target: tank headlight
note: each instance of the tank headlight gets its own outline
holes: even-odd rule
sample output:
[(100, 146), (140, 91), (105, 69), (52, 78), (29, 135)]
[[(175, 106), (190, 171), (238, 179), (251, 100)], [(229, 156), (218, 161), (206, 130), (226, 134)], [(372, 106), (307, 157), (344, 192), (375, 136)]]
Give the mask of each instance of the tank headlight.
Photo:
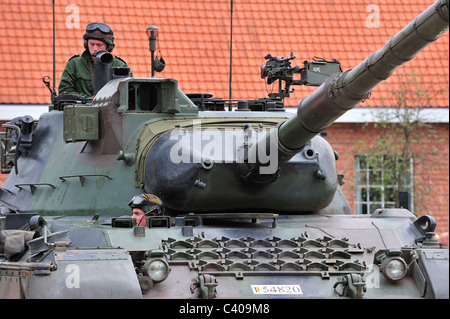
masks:
[(400, 257), (386, 257), (382, 262), (381, 267), (386, 278), (392, 281), (396, 281), (400, 280), (405, 277), (406, 274), (408, 270), (408, 267), (405, 261)]
[(144, 265), (144, 274), (148, 276), (152, 279), (154, 283), (158, 283), (163, 281), (168, 277), (170, 270), (170, 269), (169, 265), (167, 261), (161, 258), (153, 258), (147, 260)]

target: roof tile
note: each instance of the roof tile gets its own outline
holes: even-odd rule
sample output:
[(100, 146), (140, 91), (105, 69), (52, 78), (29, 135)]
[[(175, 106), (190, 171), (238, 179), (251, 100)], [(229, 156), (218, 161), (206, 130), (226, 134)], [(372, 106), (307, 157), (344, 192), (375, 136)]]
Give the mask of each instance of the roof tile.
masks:
[[(180, 88), (187, 92), (208, 92), (223, 98), (228, 98), (230, 21), (230, 3), (225, 1), (194, 0), (190, 1), (174, 0), (97, 0), (95, 8), (86, 9), (87, 2), (78, 2), (70, 5), (66, 2), (56, 2), (56, 88), (67, 60), (74, 54), (81, 54), (83, 50), (82, 39), (85, 25), (93, 21), (105, 22), (114, 28), (116, 47), (113, 52), (128, 62), (135, 76), (140, 77), (150, 76), (150, 56), (145, 30), (148, 25), (157, 25), (160, 30), (159, 46), (166, 63), (166, 69), (158, 75), (178, 79)], [(380, 28), (366, 28), (367, 5), (358, 0), (336, 0), (325, 4), (312, 0), (297, 2), (288, 1), (282, 5), (272, 0), (249, 0), (244, 3), (234, 1), (233, 31), (233, 99), (266, 97), (269, 88), (259, 76), (259, 67), (267, 53), (278, 56), (287, 56), (292, 52), (297, 58), (293, 63), (302, 66), (302, 62), (316, 56), (339, 59), (344, 70), (352, 68), (373, 52), (383, 46), (386, 41), (431, 4), (424, 4), (422, 0), (376, 1), (380, 9)], [(52, 3), (45, 5), (39, 0), (14, 1), (4, 0), (0, 4), (0, 27), (2, 34), (0, 68), (8, 74), (5, 81), (0, 81), (0, 103), (48, 103), (50, 96), (42, 81), (43, 75), (52, 75)], [(386, 103), (394, 103), (389, 99), (391, 88), (398, 88), (402, 80), (400, 75), (415, 70), (422, 78), (427, 90), (432, 90), (430, 106), (449, 107), (449, 55), (448, 51), (449, 39), (448, 33), (415, 58), (412, 63), (399, 69), (387, 82), (374, 89), (372, 98), (362, 105), (382, 106)], [(304, 95), (309, 94), (314, 88), (296, 86), (294, 94), (286, 102), (291, 105), (297, 105)], [(74, 7), (79, 13), (79, 26), (72, 27), (73, 19)], [(26, 49), (17, 49), (19, 43), (26, 43)]]

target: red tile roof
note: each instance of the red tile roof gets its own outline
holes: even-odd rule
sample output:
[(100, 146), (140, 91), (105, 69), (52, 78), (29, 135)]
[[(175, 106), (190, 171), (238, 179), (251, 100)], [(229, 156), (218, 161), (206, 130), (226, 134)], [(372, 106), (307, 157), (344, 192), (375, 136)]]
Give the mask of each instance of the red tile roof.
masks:
[[(114, 29), (116, 47), (113, 52), (127, 61), (136, 77), (148, 77), (150, 72), (150, 54), (145, 31), (148, 25), (157, 25), (160, 31), (160, 50), (166, 62), (166, 69), (157, 76), (177, 79), (182, 90), (186, 92), (208, 92), (217, 97), (228, 98), (230, 22), (230, 1), (190, 0), (96, 0), (94, 5), (89, 1), (56, 1), (56, 88), (67, 60), (74, 54), (81, 54), (83, 50), (82, 37), (86, 24), (95, 21), (105, 22)], [(357, 0), (336, 0), (323, 3), (315, 0), (293, 1), (251, 0), (235, 0), (233, 19), (233, 99), (261, 98), (267, 95), (266, 86), (260, 76), (260, 66), (268, 52), (274, 56), (288, 56), (292, 51), (297, 58), (293, 63), (303, 67), (303, 60), (309, 60), (314, 56), (339, 59), (344, 70), (354, 67), (373, 51), (382, 47), (387, 40), (433, 3), (433, 0), (403, 0), (399, 1), (375, 0), (368, 2)], [(52, 1), (34, 0), (2, 0), (0, 4), (0, 28), (2, 32), (2, 40), (0, 44), (0, 67), (4, 77), (0, 84), (0, 103), (44, 104), (49, 102), (49, 92), (40, 79), (45, 75), (52, 76)], [(389, 96), (391, 88), (398, 88), (400, 82), (405, 81), (398, 73), (409, 74), (413, 72), (423, 77), (422, 83), (430, 95), (430, 106), (449, 107), (449, 32), (430, 45), (406, 66), (401, 67), (393, 77), (373, 91), (372, 98), (362, 105), (381, 106), (391, 102), (382, 101)], [(365, 23), (371, 13), (366, 11), (368, 3), (377, 5), (380, 10), (379, 28), (368, 28)], [(298, 87), (287, 103), (296, 106), (301, 99), (314, 88)], [(78, 16), (80, 25), (71, 28)]]

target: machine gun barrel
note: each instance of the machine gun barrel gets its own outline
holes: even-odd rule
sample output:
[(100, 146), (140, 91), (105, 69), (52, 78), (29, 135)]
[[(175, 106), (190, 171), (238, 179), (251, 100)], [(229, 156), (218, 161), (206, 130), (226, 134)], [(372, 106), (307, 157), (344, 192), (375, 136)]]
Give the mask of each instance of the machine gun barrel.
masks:
[[(394, 71), (398, 67), (411, 59), (428, 45), (439, 38), (449, 27), (449, 0), (438, 0), (392, 38), (380, 49), (376, 51), (353, 69), (342, 73), (337, 73), (332, 76), (310, 95), (306, 97), (300, 102), (296, 115), (267, 133), (263, 140), (258, 142), (249, 149), (247, 158), (257, 158), (258, 147), (268, 148), (259, 144), (268, 145), (273, 139), (278, 140), (278, 167), (286, 162), (296, 154), (301, 151), (306, 143), (316, 135), (326, 129), (337, 119), (369, 96), (372, 89), (378, 84), (389, 77)], [(247, 170), (257, 173), (257, 167), (264, 166), (257, 161), (254, 165), (247, 165)]]

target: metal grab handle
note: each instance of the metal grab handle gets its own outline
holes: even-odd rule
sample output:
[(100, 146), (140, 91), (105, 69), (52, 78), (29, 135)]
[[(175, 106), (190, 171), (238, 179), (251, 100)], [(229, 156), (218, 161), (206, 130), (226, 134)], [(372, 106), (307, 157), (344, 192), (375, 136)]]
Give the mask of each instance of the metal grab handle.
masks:
[(15, 184), (14, 186), (20, 189), (22, 189), (23, 186), (29, 186), (31, 192), (33, 196), (37, 188), (36, 186), (48, 186), (54, 189), (56, 188), (56, 186), (52, 184), (48, 183), (24, 183), (22, 184)]
[(108, 175), (104, 174), (77, 174), (79, 175), (74, 175), (60, 176), (59, 179), (60, 179), (64, 182), (69, 178), (74, 178), (78, 177), (80, 180), (81, 185), (84, 186), (85, 184), (86, 177), (93, 176), (99, 176), (109, 178), (107, 179), (112, 180), (112, 177)]

